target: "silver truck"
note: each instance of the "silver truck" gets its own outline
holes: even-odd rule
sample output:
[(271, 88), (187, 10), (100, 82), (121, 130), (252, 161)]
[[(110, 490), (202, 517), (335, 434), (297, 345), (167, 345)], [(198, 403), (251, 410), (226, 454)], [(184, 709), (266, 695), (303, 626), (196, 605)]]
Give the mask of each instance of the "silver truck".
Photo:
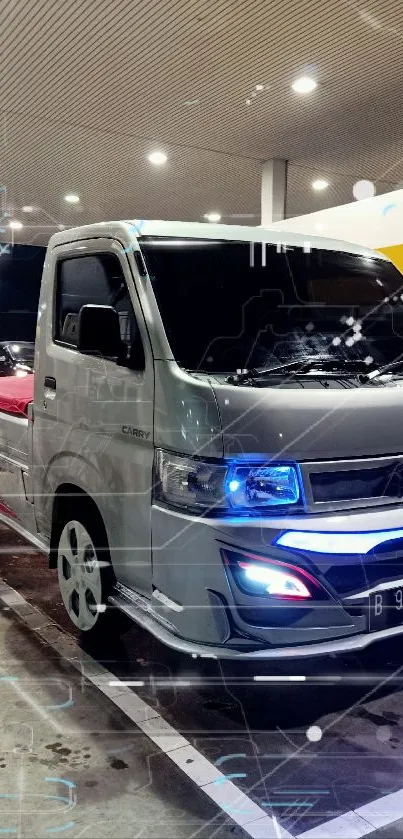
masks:
[(123, 221), (92, 225), (57, 233), (50, 240), (45, 261), (38, 312), (32, 401), (8, 403), (0, 382), (0, 519), (49, 555), (50, 566), (57, 568), (61, 596), (72, 622), (84, 632), (94, 632), (120, 610), (172, 648), (194, 655), (251, 660), (307, 656), (352, 650), (403, 632), (403, 278), (387, 258), (359, 246), (256, 228), (188, 223)]

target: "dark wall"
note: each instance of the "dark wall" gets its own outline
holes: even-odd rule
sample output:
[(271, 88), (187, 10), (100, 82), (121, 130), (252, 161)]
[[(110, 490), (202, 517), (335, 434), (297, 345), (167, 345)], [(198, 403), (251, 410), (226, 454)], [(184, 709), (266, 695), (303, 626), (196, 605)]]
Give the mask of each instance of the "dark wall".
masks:
[(0, 243), (0, 340), (34, 341), (41, 279), (46, 248), (32, 245), (8, 245)]

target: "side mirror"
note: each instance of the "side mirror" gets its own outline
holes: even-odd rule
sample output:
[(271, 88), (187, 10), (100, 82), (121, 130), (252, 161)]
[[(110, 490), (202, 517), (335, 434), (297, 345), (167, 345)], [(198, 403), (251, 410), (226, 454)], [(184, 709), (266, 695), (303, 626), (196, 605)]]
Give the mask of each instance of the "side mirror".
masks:
[(119, 316), (115, 309), (110, 306), (87, 304), (81, 308), (78, 316), (77, 345), (77, 349), (84, 354), (98, 355), (102, 357), (115, 359), (121, 357), (123, 344), (121, 338)]

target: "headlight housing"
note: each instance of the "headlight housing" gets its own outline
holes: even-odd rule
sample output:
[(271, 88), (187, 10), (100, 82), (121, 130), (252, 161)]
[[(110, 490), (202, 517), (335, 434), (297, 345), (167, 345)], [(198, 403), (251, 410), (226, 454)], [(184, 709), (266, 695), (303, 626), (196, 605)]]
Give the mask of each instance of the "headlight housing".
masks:
[(254, 462), (238, 464), (206, 460), (175, 454), (157, 449), (155, 469), (155, 499), (179, 508), (211, 514), (243, 514), (258, 515), (271, 508), (285, 512), (292, 506), (301, 505), (301, 492), (297, 467), (292, 465)]

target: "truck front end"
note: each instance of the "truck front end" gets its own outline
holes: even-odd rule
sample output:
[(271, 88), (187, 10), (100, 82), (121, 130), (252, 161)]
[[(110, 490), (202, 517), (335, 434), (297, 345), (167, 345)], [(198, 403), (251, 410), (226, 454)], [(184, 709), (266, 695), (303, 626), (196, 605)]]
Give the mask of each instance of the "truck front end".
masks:
[(139, 241), (169, 350), (156, 360), (156, 399), (154, 500), (152, 512), (153, 556), (153, 614), (165, 642), (196, 655), (252, 659), (288, 658), (354, 650), (403, 632), (403, 436), (400, 419), (403, 407), (403, 280), (389, 261), (359, 249), (319, 241), (251, 242), (226, 228), (204, 236), (154, 236), (143, 233)]

